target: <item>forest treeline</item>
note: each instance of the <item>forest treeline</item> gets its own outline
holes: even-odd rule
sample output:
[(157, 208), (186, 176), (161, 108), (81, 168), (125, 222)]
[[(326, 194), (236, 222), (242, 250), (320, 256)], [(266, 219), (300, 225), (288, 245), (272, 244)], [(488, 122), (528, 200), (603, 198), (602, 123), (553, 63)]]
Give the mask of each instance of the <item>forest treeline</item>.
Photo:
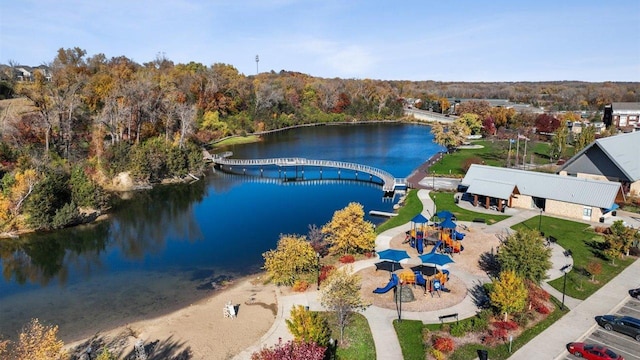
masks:
[[(203, 173), (202, 147), (224, 137), (277, 129), (303, 124), (398, 119), (403, 116), (403, 98), (420, 98), (422, 107), (439, 110), (448, 109), (450, 98), (504, 98), (556, 110), (601, 110), (607, 103), (619, 101), (640, 101), (640, 83), (543, 82), (539, 83), (459, 83), (358, 79), (325, 79), (291, 71), (269, 72), (246, 76), (229, 64), (215, 63), (209, 66), (199, 63), (177, 64), (159, 54), (153, 61), (140, 64), (124, 56), (109, 58), (102, 54), (88, 56), (85, 50), (78, 48), (61, 49), (47, 66), (49, 73), (35, 71), (30, 81), (15, 81), (15, 64), (4, 66), (0, 82), (0, 117), (0, 232), (30, 229), (53, 229), (81, 222), (109, 207), (115, 182), (145, 185), (169, 179), (183, 179), (189, 174), (197, 175)], [(497, 126), (515, 126), (518, 122), (506, 122)]]

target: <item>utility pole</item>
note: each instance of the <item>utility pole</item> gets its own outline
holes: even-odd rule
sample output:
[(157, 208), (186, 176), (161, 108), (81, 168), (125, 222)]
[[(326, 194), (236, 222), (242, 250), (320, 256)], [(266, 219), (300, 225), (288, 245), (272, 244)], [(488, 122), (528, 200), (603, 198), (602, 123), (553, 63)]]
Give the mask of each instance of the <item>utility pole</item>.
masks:
[(255, 59), (256, 63), (256, 74), (259, 74), (259, 69), (258, 65), (259, 61), (259, 55), (256, 55)]

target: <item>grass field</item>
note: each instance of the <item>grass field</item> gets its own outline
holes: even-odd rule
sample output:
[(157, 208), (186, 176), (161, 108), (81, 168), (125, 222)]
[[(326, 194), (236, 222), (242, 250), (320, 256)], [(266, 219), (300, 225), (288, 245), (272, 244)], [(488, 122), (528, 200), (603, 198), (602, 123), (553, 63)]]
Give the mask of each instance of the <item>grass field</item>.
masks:
[[(574, 266), (567, 275), (566, 295), (583, 300), (591, 295), (637, 259), (633, 257), (626, 257), (622, 259), (615, 259), (615, 264), (603, 253), (604, 237), (591, 229), (589, 225), (583, 223), (543, 216), (541, 218), (536, 216), (513, 227), (514, 230), (525, 228), (537, 229), (540, 223), (540, 229), (547, 236), (553, 236), (561, 247), (571, 250)], [(595, 276), (595, 281), (591, 281), (591, 277), (586, 268), (590, 262), (601, 263), (601, 273)], [(563, 292), (564, 278), (559, 278), (548, 283), (559, 291)]]

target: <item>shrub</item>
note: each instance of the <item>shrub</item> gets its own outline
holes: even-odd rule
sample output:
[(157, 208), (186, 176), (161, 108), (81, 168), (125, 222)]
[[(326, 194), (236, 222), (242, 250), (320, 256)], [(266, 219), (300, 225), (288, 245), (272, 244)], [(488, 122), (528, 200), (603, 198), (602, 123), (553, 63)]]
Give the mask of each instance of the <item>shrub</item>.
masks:
[(489, 321), (491, 317), (491, 311), (487, 310), (481, 310), (476, 317), (472, 318), (471, 323), (471, 331), (478, 332), (484, 331), (484, 330), (488, 329), (489, 325)]
[(355, 262), (355, 259), (353, 255), (349, 254), (348, 255), (344, 255), (340, 257), (339, 261), (344, 264), (351, 263)]
[(472, 164), (483, 164), (484, 162), (481, 157), (473, 156), (475, 157), (471, 157), (464, 160), (461, 167), (464, 172), (466, 173), (469, 169)]
[(608, 228), (609, 227), (600, 226), (596, 226), (594, 229), (595, 232), (601, 234), (605, 234)]
[(541, 314), (546, 315), (550, 313), (550, 309), (545, 306), (544, 304), (537, 302), (535, 304), (534, 302), (534, 307), (535, 311)]
[(518, 324), (516, 322), (512, 321), (497, 321), (492, 324), (495, 328), (496, 328), (508, 330), (514, 330), (518, 328)]
[(429, 346), (431, 342), (431, 332), (428, 328), (424, 327), (422, 329), (422, 341), (425, 346)]
[(490, 334), (494, 337), (500, 341), (504, 341), (507, 339), (508, 335), (508, 333), (506, 329), (498, 328), (494, 328), (490, 330)]
[(527, 279), (526, 284), (528, 292), (528, 300), (531, 302), (535, 300), (537, 300), (548, 301), (550, 297), (550, 294), (543, 289), (532, 281), (528, 280)]
[(445, 359), (445, 355), (440, 351), (434, 348), (431, 348), (430, 350), (430, 354), (432, 355), (434, 359), (439, 360), (443, 360)]
[(452, 324), (450, 330), (450, 334), (455, 337), (460, 337), (464, 336), (467, 332), (471, 330), (472, 323), (473, 319), (472, 321), (465, 321)]
[(322, 282), (336, 269), (335, 266), (331, 265), (323, 265), (320, 272), (320, 282)]
[(320, 313), (307, 310), (304, 306), (299, 305), (292, 308), (290, 315), (290, 319), (286, 319), (285, 321), (290, 332), (296, 341), (312, 342), (324, 347), (328, 346), (331, 333), (327, 319)]
[(293, 291), (298, 292), (302, 292), (306, 291), (309, 287), (309, 283), (307, 281), (301, 280), (297, 280), (294, 284), (292, 288)]
[(434, 341), (433, 347), (437, 350), (440, 351), (444, 353), (448, 353), (453, 351), (455, 347), (454, 343), (452, 339), (447, 337), (437, 337)]
[(270, 348), (266, 347), (256, 352), (251, 355), (251, 360), (278, 360), (282, 359), (297, 360), (324, 360), (326, 347), (322, 347), (315, 343), (310, 343), (290, 341), (283, 344), (281, 339), (278, 344)]
[(522, 311), (524, 312), (519, 312), (513, 315), (514, 320), (519, 326), (524, 328), (528, 325), (530, 321), (534, 319), (534, 315), (532, 312), (528, 311)]

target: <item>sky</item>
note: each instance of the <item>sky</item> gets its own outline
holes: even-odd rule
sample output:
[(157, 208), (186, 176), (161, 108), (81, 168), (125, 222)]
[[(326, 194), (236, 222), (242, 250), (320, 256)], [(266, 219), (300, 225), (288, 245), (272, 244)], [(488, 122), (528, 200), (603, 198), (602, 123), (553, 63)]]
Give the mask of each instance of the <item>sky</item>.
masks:
[(141, 64), (162, 56), (176, 63), (198, 62), (208, 66), (217, 63), (230, 64), (246, 75), (283, 70), (304, 73), (315, 77), (355, 79), (461, 81), (467, 82), (546, 81), (574, 80), (591, 82), (614, 81), (640, 81), (640, 0), (531, 0), (527, 1), (479, 0), (436, 1), (428, 0), (385, 1), (379, 0), (45, 0), (0, 0), (0, 64), (15, 63), (34, 66), (50, 63), (60, 48), (82, 48), (91, 56), (102, 53), (108, 58), (125, 56)]

